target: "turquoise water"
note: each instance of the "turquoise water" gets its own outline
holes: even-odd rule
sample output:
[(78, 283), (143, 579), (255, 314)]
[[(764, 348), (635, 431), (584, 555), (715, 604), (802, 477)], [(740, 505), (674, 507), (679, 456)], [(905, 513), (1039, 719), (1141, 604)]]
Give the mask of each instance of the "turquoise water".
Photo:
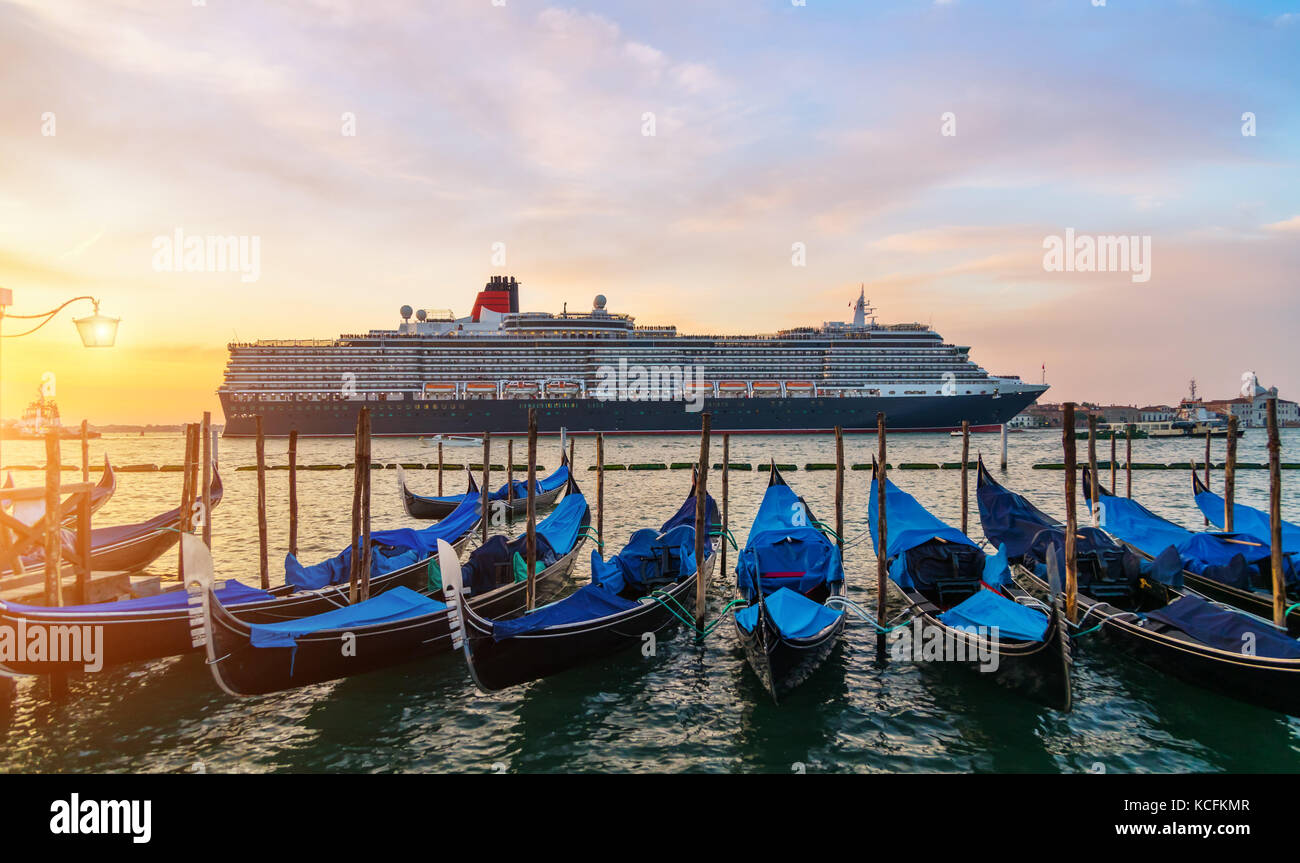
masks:
[[(1300, 722), (1170, 680), (1086, 639), (1077, 654), (1074, 712), (1065, 715), (1035, 706), (962, 669), (900, 661), (877, 665), (874, 635), (866, 625), (849, 626), (843, 645), (814, 678), (777, 708), (768, 701), (740, 654), (728, 622), (701, 645), (680, 629), (648, 659), (635, 652), (494, 696), (476, 692), (458, 655), (266, 697), (239, 701), (220, 693), (199, 656), (174, 658), (73, 678), (65, 704), (45, 702), (43, 681), (23, 679), (10, 715), (0, 719), (0, 771), (469, 771), (954, 772), (983, 771), (1300, 771)], [(251, 441), (221, 442), (227, 496), (214, 515), (214, 552), (219, 576), (257, 583), (255, 473), (232, 468), (253, 462)], [(689, 471), (607, 473), (606, 526), (608, 542), (621, 544), (635, 528), (657, 525), (677, 506), (690, 484)], [(733, 436), (731, 461), (757, 463), (772, 457), (800, 466), (786, 478), (823, 520), (833, 521), (834, 471), (805, 472), (805, 463), (834, 461), (831, 436)], [(348, 544), (351, 472), (300, 472), (301, 557), (314, 562)], [(1010, 466), (1003, 480), (1053, 514), (1064, 513), (1063, 472), (1031, 469), (1035, 462), (1060, 461), (1059, 431), (1010, 435)], [(122, 473), (116, 497), (95, 517), (98, 525), (135, 521), (177, 504), (180, 475)], [(1186, 471), (1135, 471), (1134, 495), (1153, 510), (1193, 528), (1201, 523)], [(943, 519), (959, 524), (959, 471), (895, 471), (893, 478)], [(698, 437), (607, 438), (607, 463), (693, 461)], [(117, 464), (179, 462), (184, 443), (173, 436), (111, 437), (93, 442), (92, 458), (107, 449)], [(891, 436), (891, 463), (959, 461), (961, 441), (945, 434)], [(765, 473), (731, 473), (730, 526), (741, 544), (764, 489)], [(287, 542), (287, 474), (268, 473), (271, 569), (276, 580)], [(849, 596), (872, 608), (876, 567), (869, 540), (845, 552)], [(374, 473), (374, 526), (419, 526), (402, 513), (393, 470)], [(865, 536), (868, 471), (846, 473), (845, 532), (850, 542)], [(1203, 457), (1204, 441), (1136, 441), (1134, 461), (1190, 461)], [(410, 439), (376, 439), (375, 461), (430, 461), (435, 452)], [(351, 459), (351, 441), (303, 440), (300, 463), (345, 463)], [(1238, 500), (1262, 507), (1266, 501), (1267, 471), (1238, 473)], [(577, 439), (577, 475), (594, 506), (593, 442)], [(1300, 471), (1284, 472), (1284, 518), (1300, 522)], [(5, 464), (41, 463), (39, 444), (4, 442)], [(1250, 429), (1239, 445), (1241, 461), (1266, 462), (1263, 431)], [(848, 463), (871, 461), (875, 436), (851, 435), (846, 446)], [(716, 611), (733, 596), (732, 573), (717, 572), (709, 598)], [(997, 467), (997, 435), (973, 435), (971, 448)], [(1300, 429), (1284, 432), (1284, 461), (1300, 461)], [(551, 437), (540, 442), (541, 461), (549, 470), (558, 464), (558, 443)], [(412, 487), (433, 493), (436, 473), (413, 471)], [(478, 461), (481, 449), (446, 449), (447, 461)], [(284, 463), (286, 443), (268, 441), (269, 461)], [(971, 476), (971, 533), (981, 537)], [(575, 573), (575, 584), (586, 582), (588, 546)], [(447, 492), (463, 490), (464, 473), (446, 478)], [(15, 473), (18, 484), (36, 483), (39, 473)], [(710, 461), (721, 461), (721, 437), (715, 437)], [(1109, 442), (1099, 442), (1099, 461), (1109, 459)], [(1214, 459), (1222, 461), (1224, 441), (1214, 441)], [(170, 553), (157, 569), (176, 566)], [(502, 442), (493, 461), (505, 460)]]

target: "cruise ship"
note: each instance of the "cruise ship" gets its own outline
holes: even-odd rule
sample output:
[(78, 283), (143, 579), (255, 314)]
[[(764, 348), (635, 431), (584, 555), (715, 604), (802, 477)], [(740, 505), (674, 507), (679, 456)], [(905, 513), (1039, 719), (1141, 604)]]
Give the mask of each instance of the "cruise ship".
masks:
[(970, 347), (947, 343), (933, 329), (920, 323), (880, 325), (862, 291), (851, 322), (828, 322), (760, 335), (680, 335), (674, 326), (638, 326), (632, 316), (608, 310), (606, 296), (597, 296), (589, 312), (520, 312), (520, 283), (513, 277), (493, 276), (478, 295), (468, 316), (402, 306), (399, 326), (326, 340), (267, 340), (231, 344), (220, 396), (226, 419), (225, 436), (253, 436), (258, 414), (266, 435), (351, 436), (360, 405), (370, 406), (373, 435), (525, 433), (529, 408), (537, 408), (539, 432), (678, 433), (699, 430), (701, 411), (709, 411), (713, 430), (760, 433), (875, 430), (877, 413), (884, 412), (891, 431), (942, 431), (958, 428), (965, 419), (977, 430), (990, 430), (1015, 416), (1048, 388), (1012, 377), (991, 375), (969, 358)]

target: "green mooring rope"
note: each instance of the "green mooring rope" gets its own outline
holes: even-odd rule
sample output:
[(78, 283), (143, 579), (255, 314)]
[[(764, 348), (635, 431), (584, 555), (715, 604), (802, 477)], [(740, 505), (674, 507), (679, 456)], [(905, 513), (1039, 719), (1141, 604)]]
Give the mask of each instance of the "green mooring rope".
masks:
[(744, 604), (744, 600), (736, 599), (729, 602), (720, 613), (717, 620), (702, 630), (698, 627), (685, 608), (673, 597), (665, 592), (656, 590), (649, 595), (661, 604), (680, 622), (695, 631), (697, 637), (697, 641), (701, 641), (713, 632), (724, 620), (734, 606)]

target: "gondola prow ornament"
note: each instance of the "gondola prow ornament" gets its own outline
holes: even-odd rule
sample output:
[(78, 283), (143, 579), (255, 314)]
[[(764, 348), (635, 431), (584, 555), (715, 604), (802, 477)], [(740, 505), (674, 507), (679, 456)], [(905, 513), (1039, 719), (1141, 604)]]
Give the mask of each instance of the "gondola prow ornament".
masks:
[(458, 556), (452, 546), (443, 540), (437, 542), (438, 554), (438, 563), (442, 579), (443, 588), (448, 608), (448, 621), (453, 651), (462, 649), (464, 635), (462, 601), (461, 597), (463, 588), (461, 567)]

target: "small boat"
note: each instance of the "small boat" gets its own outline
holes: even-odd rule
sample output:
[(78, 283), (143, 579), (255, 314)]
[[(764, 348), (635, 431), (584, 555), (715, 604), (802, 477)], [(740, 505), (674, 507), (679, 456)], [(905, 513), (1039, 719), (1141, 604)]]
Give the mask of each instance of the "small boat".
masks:
[(506, 397), (511, 398), (522, 398), (535, 397), (539, 392), (540, 388), (538, 383), (533, 381), (510, 381), (504, 384), (503, 390)]
[(755, 381), (752, 386), (754, 396), (779, 397), (781, 393), (781, 385), (779, 381)]
[[(592, 581), (567, 597), (514, 619), (492, 621), (464, 603), (457, 606), (464, 632), (463, 649), (475, 684), (486, 693), (564, 672), (616, 652), (643, 645), (646, 633), (657, 633), (676, 624), (682, 614), (694, 614), (697, 576), (710, 577), (717, 559), (713, 539), (706, 540), (704, 565), (697, 568), (695, 557), (695, 486), (675, 514), (659, 527), (637, 530), (619, 553), (606, 561), (595, 548), (591, 555)], [(709, 496), (706, 506), (706, 524), (710, 532), (719, 528), (716, 503)]]
[[(1014, 583), (1004, 548), (988, 556), (969, 537), (935, 517), (911, 496), (886, 479), (887, 535), (886, 557), (890, 579), (906, 599), (913, 615), (913, 639), (925, 644), (943, 644), (946, 658), (954, 658), (971, 668), (992, 669), (989, 678), (1056, 710), (1067, 711), (1071, 708), (1071, 651), (1059, 595), (1046, 606)], [(868, 516), (873, 546), (880, 555), (877, 467), (873, 460)]]
[(720, 395), (729, 395), (731, 396), (744, 395), (748, 393), (748, 385), (743, 381), (722, 381), (718, 383), (718, 391)]
[[(1180, 559), (1185, 583), (1200, 594), (1269, 620), (1273, 617), (1271, 554), (1269, 535), (1258, 536), (1252, 532), (1195, 532), (1162, 518), (1132, 499), (1116, 496), (1099, 483), (1099, 527), (1144, 558), (1151, 559), (1167, 548), (1174, 548)], [(1300, 571), (1293, 556), (1283, 556), (1286, 590), (1294, 596), (1300, 592)], [(1300, 608), (1289, 608), (1294, 599), (1288, 600), (1287, 629), (1293, 635), (1300, 635)], [(1091, 509), (1091, 473), (1085, 468), (1083, 476), (1084, 495)], [(1220, 498), (1219, 515), (1223, 512)]]
[(465, 385), (466, 395), (471, 397), (486, 398), (494, 398), (497, 393), (497, 384), (489, 382), (470, 382)]
[(772, 462), (768, 486), (736, 566), (738, 590), (749, 605), (735, 614), (734, 625), (750, 665), (775, 703), (811, 676), (837, 646), (845, 621), (845, 612), (826, 605), (831, 598), (843, 596), (843, 565), (837, 544), (829, 539), (804, 500), (790, 488)]
[(545, 386), (545, 390), (548, 397), (553, 398), (569, 398), (577, 395), (581, 389), (578, 383), (571, 381), (548, 381)]
[[(1077, 530), (1078, 623), (1069, 624), (1072, 632), (1094, 630), (1128, 656), (1172, 677), (1260, 706), (1292, 715), (1300, 715), (1300, 643), (1254, 615), (1222, 607), (1183, 586), (1178, 551), (1168, 547), (1153, 561), (1143, 561), (1100, 529), (1085, 527)], [(1054, 572), (1064, 573), (1064, 527), (1021, 496), (999, 485), (981, 464), (978, 475), (977, 496), (982, 525), (988, 540), (1004, 545), (1017, 574), (1038, 588), (1049, 591)]]
[[(54, 627), (101, 626), (102, 635), (100, 658), (105, 666), (161, 658), (201, 649), (201, 633), (192, 632), (197, 611), (185, 589), (179, 589), (144, 598), (57, 608), (0, 602), (0, 627)], [(348, 605), (350, 548), (328, 561), (304, 568), (293, 556), (286, 556), (284, 584), (267, 591), (249, 587), (233, 579), (212, 591), (226, 613), (248, 623), (273, 623), (317, 614)], [(461, 510), (424, 530), (401, 529), (375, 532), (370, 536), (374, 553), (370, 590), (373, 597), (394, 589), (428, 590), (430, 564), (439, 538), (464, 548), (478, 521), (478, 509), (468, 502)], [(0, 664), (0, 672), (35, 674), (83, 668), (81, 662), (9, 661)], [(207, 552), (201, 541), (183, 533), (181, 542), (193, 539)], [(188, 549), (185, 554), (187, 580), (190, 575)]]
[[(405, 470), (399, 466), (397, 470), (397, 478), (405, 510), (410, 517), (420, 519), (440, 519), (458, 507), (468, 496), (481, 500), (481, 493), (471, 471), (469, 475), (467, 493), (439, 497), (418, 495), (410, 491), (406, 483)], [(562, 453), (560, 467), (546, 477), (537, 480), (535, 503), (536, 508), (549, 507), (559, 499), (569, 481), (570, 473), (566, 454)], [(515, 480), (512, 484), (508, 482), (489, 495), (494, 513), (500, 507), (504, 513), (513, 516), (526, 512), (527, 502), (527, 480)]]
[(483, 439), (480, 437), (457, 435), (444, 435), (440, 434), (429, 437), (422, 437), (418, 439), (424, 446), (435, 447), (442, 443), (445, 446), (483, 446)]
[[(8, 508), (12, 517), (30, 526), (45, 518), (45, 502), (41, 500), (12, 501), (0, 494), (0, 508)], [(104, 506), (115, 493), (117, 477), (106, 455), (102, 475), (90, 493), (90, 505), (92, 515)], [(68, 510), (60, 522), (66, 527), (74, 527), (78, 516), (71, 495), (61, 503), (61, 510)], [(12, 486), (12, 477), (8, 477), (7, 484)]]
[[(178, 507), (139, 523), (93, 528), (90, 533), (91, 569), (97, 572), (136, 572), (143, 570), (176, 544), (180, 534), (180, 508)], [(208, 509), (209, 514), (221, 501), (224, 491), (219, 473), (213, 472)], [(33, 570), (43, 566), (44, 556), (42, 549), (23, 557), (24, 569)], [(76, 540), (75, 534), (65, 530), (64, 547), (76, 553)], [(0, 576), (11, 574), (7, 569)]]
[(815, 395), (816, 388), (813, 382), (809, 381), (787, 381), (785, 387), (788, 396), (801, 397)]
[[(444, 581), (442, 565), (430, 569), (432, 591), (425, 593), (401, 586), (358, 603), (300, 619), (266, 624), (251, 622), (227, 609), (209, 579), (194, 582), (201, 603), (209, 666), (220, 689), (234, 696), (254, 696), (346, 677), (422, 659), (453, 650), (446, 585), (455, 586), (456, 581)], [(509, 541), (499, 534), (472, 552), (462, 568), (459, 581), (470, 606), (488, 619), (510, 617), (526, 608), (527, 571), (523, 559), (526, 534)], [(571, 478), (569, 494), (537, 528), (538, 571), (534, 579), (537, 601), (546, 602), (558, 595), (566, 584), (591, 520), (586, 500)], [(187, 564), (187, 585), (191, 583)]]

